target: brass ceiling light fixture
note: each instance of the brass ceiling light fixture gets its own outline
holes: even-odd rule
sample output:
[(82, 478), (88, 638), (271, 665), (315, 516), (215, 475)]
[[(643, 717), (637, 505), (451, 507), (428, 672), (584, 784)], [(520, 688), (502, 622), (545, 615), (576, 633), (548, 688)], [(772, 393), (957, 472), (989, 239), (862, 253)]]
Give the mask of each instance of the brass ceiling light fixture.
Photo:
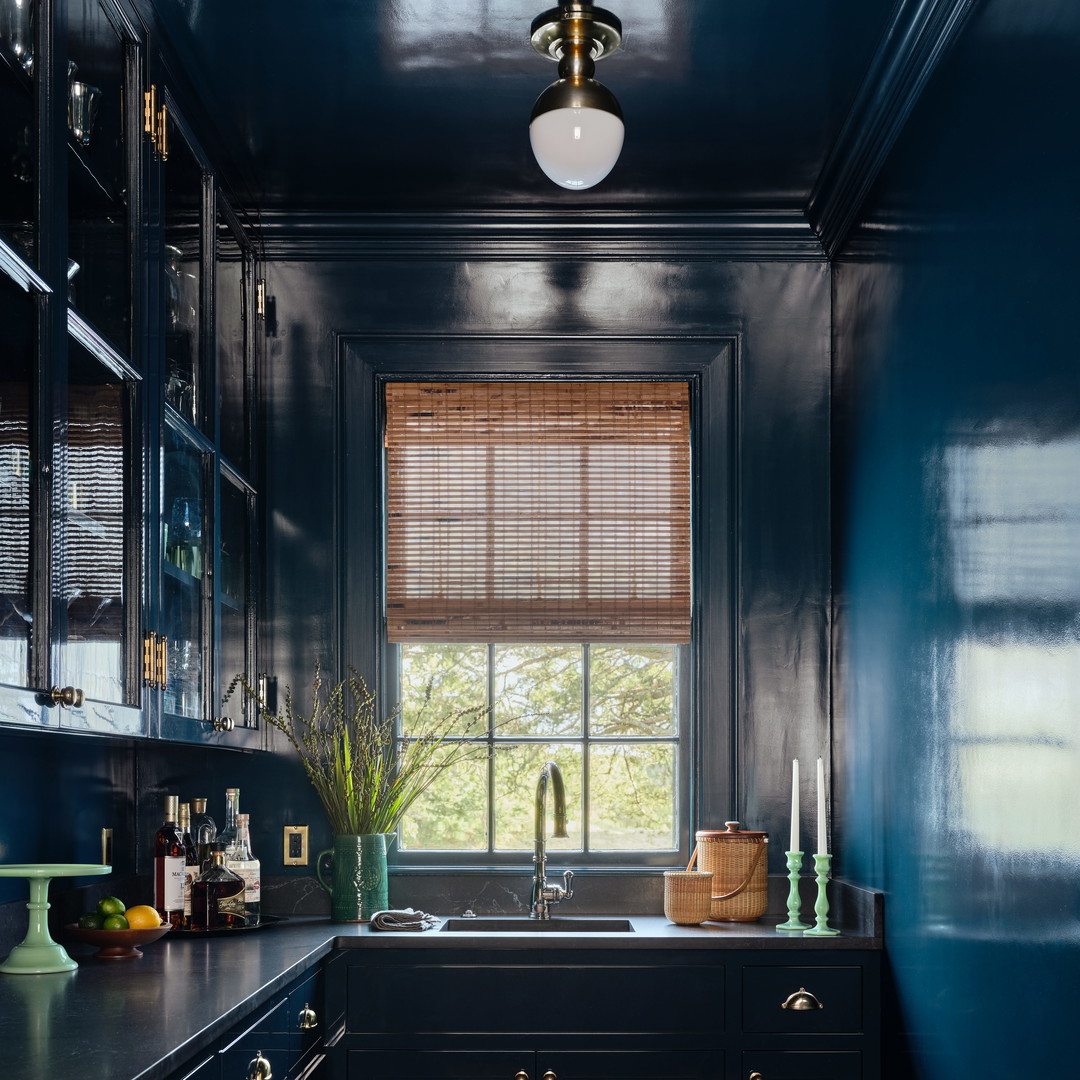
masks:
[(545, 89), (534, 104), (530, 125), (530, 140), (535, 158), (545, 174), (559, 186), (576, 191), (591, 187), (606, 177), (617, 161), (623, 144), (624, 128), (621, 109), (614, 95), (593, 77), (595, 62), (618, 49), (622, 38), (621, 22), (612, 13), (577, 1), (564, 3), (534, 18), (531, 28), (531, 44), (540, 55), (558, 62), (559, 79)]

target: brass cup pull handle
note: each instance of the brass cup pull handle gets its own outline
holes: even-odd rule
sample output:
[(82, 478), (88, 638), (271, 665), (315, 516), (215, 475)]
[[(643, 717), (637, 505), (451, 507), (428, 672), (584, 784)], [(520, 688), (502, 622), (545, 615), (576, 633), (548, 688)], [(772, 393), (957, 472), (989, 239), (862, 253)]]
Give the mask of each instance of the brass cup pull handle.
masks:
[(558, 1080), (556, 1075), (552, 1070), (547, 1070), (543, 1075), (543, 1080)]
[(754, 1071), (749, 1076), (748, 1080), (764, 1080), (763, 1076), (760, 1072)]
[(272, 1080), (272, 1073), (270, 1061), (262, 1055), (261, 1050), (256, 1052), (256, 1056), (249, 1064), (248, 1069), (247, 1080)]
[(821, 1001), (812, 993), (801, 987), (799, 990), (793, 993), (781, 1004), (782, 1008), (797, 1011), (808, 1011), (819, 1010), (823, 1008)]
[(68, 707), (81, 708), (85, 700), (85, 695), (82, 689), (69, 686), (62, 688), (54, 685), (49, 692), (48, 697), (53, 705), (61, 705)]
[(529, 1080), (529, 1076), (527, 1072), (523, 1071), (519, 1071), (514, 1075), (514, 1080)]

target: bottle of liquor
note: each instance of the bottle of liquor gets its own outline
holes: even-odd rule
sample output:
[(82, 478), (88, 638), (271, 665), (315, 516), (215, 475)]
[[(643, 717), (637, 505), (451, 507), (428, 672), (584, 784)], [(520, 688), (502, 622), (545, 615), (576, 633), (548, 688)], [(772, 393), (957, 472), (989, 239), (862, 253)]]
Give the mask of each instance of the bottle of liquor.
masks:
[(237, 928), (245, 925), (244, 904), (244, 880), (225, 865), (225, 848), (223, 843), (215, 841), (211, 846), (209, 864), (195, 880), (192, 890), (192, 929), (204, 931), (225, 928)]
[(191, 835), (196, 848), (201, 866), (209, 860), (209, 847), (217, 835), (217, 826), (215, 821), (206, 811), (207, 799), (202, 797), (192, 799)]
[(224, 843), (226, 852), (235, 846), (237, 838), (237, 816), (239, 805), (239, 788), (227, 788), (225, 795), (225, 824), (215, 837), (215, 842)]
[(260, 918), (261, 878), (261, 863), (252, 853), (251, 846), (248, 814), (241, 813), (237, 815), (238, 836), (236, 845), (231, 849), (226, 851), (226, 866), (241, 877), (245, 883), (244, 904), (248, 925), (257, 925)]
[(191, 816), (189, 803), (180, 803), (178, 811), (178, 828), (184, 848), (185, 856), (184, 911), (181, 925), (186, 929), (191, 927), (191, 892), (194, 881), (201, 872), (201, 864), (196, 846), (191, 835)]
[(178, 828), (178, 796), (168, 794), (165, 798), (164, 821), (154, 837), (154, 905), (163, 921), (175, 927), (182, 926), (184, 914), (184, 885), (186, 865), (186, 854), (184, 844)]

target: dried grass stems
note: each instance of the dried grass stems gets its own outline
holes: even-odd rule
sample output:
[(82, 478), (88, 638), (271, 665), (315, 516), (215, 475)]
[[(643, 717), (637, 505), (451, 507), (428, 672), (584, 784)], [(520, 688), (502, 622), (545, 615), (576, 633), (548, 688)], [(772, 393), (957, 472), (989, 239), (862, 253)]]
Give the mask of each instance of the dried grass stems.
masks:
[(412, 732), (407, 738), (398, 738), (399, 705), (385, 720), (377, 717), (375, 696), (355, 669), (349, 667), (349, 677), (324, 689), (320, 665), (316, 662), (309, 713), (305, 716), (295, 710), (291, 685), (285, 688), (283, 710), (276, 713), (242, 675), (234, 676), (223, 699), (227, 702), (239, 687), (256, 704), (262, 721), (282, 732), (297, 753), (336, 834), (349, 835), (395, 832), (404, 815), (445, 769), (469, 759), (488, 755), (490, 747), (485, 737), (488, 706), (456, 710), (439, 717), (429, 716), (430, 686)]

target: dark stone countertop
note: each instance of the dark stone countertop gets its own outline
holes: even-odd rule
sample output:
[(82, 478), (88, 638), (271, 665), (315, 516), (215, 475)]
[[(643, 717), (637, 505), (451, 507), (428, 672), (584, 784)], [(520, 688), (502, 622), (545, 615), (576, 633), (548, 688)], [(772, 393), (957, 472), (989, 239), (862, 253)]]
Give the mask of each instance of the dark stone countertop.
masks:
[(77, 972), (43, 975), (0, 975), (0, 1058), (6, 1075), (25, 1080), (49, 1080), (77, 1076), (82, 1080), (162, 1080), (335, 949), (436, 947), (503, 950), (520, 948), (651, 950), (663, 949), (836, 950), (881, 948), (880, 894), (864, 893), (850, 909), (861, 917), (838, 938), (815, 938), (779, 933), (773, 917), (754, 923), (707, 923), (699, 927), (677, 927), (660, 915), (630, 916), (634, 933), (454, 933), (438, 929), (422, 932), (376, 932), (367, 925), (336, 924), (321, 918), (300, 918), (234, 937), (166, 938), (147, 946), (139, 959), (104, 961), (94, 959), (92, 947), (63, 942), (80, 967)]

